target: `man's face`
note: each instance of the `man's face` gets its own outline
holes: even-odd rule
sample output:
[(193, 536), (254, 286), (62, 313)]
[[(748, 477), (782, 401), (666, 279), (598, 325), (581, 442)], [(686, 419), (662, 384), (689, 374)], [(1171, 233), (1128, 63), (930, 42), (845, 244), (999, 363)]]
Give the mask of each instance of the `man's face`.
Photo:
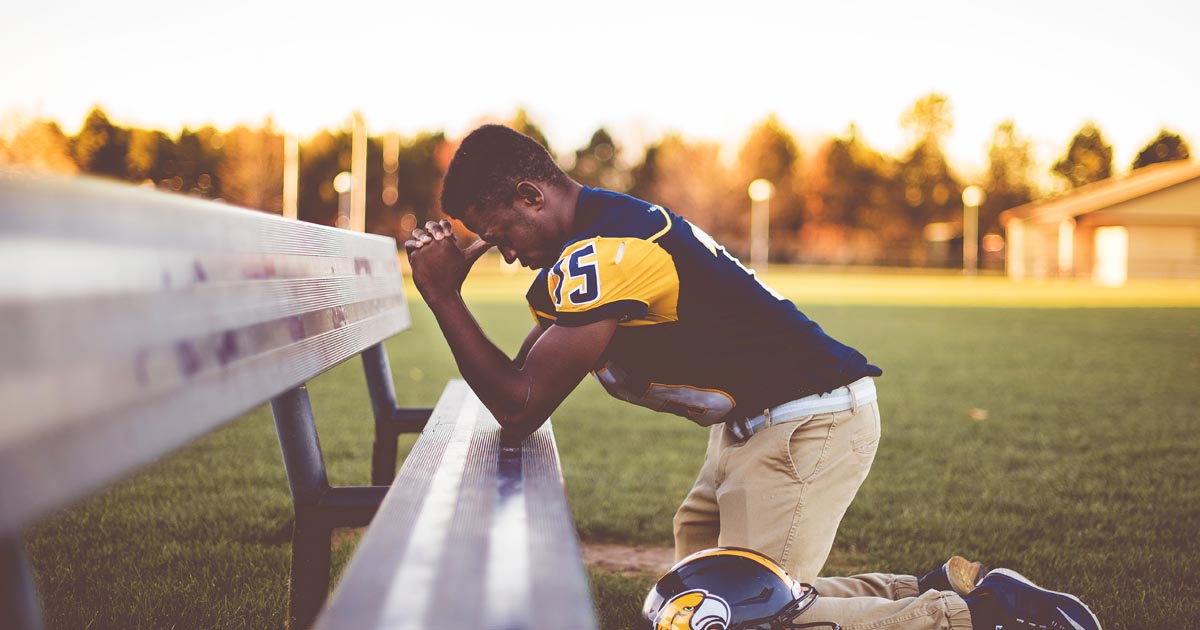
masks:
[(488, 208), (473, 206), (465, 211), (462, 218), (464, 225), (487, 242), (497, 247), (507, 262), (521, 261), (522, 266), (538, 269), (553, 265), (561, 251), (561, 244), (548, 237), (548, 231), (538, 223), (539, 213), (526, 207), (519, 200), (515, 203), (504, 203)]

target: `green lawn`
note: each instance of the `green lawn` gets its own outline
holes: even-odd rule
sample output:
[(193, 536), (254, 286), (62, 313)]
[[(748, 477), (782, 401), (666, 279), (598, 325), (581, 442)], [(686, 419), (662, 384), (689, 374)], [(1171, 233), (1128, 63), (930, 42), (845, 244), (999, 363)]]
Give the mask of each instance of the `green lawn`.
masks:
[[(789, 273), (785, 270), (768, 278), (836, 336), (859, 348), (886, 371), (879, 381), (885, 436), (873, 471), (846, 517), (826, 573), (874, 570), (920, 573), (956, 552), (1020, 570), (1046, 586), (1080, 593), (1109, 628), (1189, 627), (1200, 614), (1195, 585), (1200, 575), (1200, 484), (1195, 472), (1200, 459), (1200, 284), (1187, 282), (1138, 284), (1117, 291), (1070, 282), (1014, 284), (1000, 278)], [(286, 595), (291, 507), (269, 410), (260, 408), (135, 477), (33, 528), (27, 540), (50, 628), (265, 628), (282, 626)], [(690, 485), (702, 459), (706, 432), (683, 421), (611, 400), (589, 380), (555, 413), (555, 427), (574, 515), (583, 540), (670, 545), (670, 517)], [(353, 360), (309, 384), (332, 483), (361, 484), (368, 480), (371, 420), (361, 367)], [(428, 311), (416, 300), (413, 329), (388, 342), (401, 405), (431, 404), (456, 369)], [(532, 323), (524, 304), (501, 296), (520, 295), (528, 276), (485, 272), (467, 288), (484, 328), (512, 352)], [(604, 628), (631, 627), (652, 576), (636, 579), (593, 573)], [(967, 409), (987, 409), (989, 420), (970, 420)], [(351, 535), (339, 543), (343, 562), (355, 541)]]

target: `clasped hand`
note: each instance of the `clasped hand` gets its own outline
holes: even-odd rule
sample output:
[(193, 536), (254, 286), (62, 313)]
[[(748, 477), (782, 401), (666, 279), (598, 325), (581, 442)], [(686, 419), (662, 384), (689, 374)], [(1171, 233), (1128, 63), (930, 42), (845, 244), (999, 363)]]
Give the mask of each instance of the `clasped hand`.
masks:
[(411, 265), (414, 282), (427, 303), (458, 294), (468, 272), (478, 258), (492, 246), (481, 238), (463, 250), (459, 249), (449, 221), (427, 221), (424, 228), (416, 228), (404, 245)]

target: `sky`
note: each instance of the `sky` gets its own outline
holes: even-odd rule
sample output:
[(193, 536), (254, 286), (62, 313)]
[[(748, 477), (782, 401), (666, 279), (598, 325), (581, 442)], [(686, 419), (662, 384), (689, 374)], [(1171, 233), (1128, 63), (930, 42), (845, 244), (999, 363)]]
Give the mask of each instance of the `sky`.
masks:
[(283, 131), (303, 135), (343, 125), (354, 109), (364, 113), (370, 133), (440, 130), (459, 137), (486, 117), (505, 119), (524, 107), (560, 155), (584, 145), (600, 125), (612, 132), (628, 161), (640, 158), (642, 146), (669, 132), (721, 143), (733, 152), (755, 124), (773, 112), (808, 147), (855, 124), (865, 141), (897, 156), (909, 145), (898, 119), (920, 96), (936, 91), (949, 97), (955, 120), (945, 150), (965, 176), (982, 169), (996, 124), (1011, 117), (1045, 168), (1063, 154), (1079, 126), (1093, 120), (1113, 146), (1117, 171), (1126, 170), (1136, 153), (1165, 126), (1200, 148), (1200, 4), (1189, 0), (1123, 1), (1010, 0), (1006, 2), (742, 0), (731, 2), (653, 0), (465, 2), (460, 0), (423, 1), (272, 2), (249, 0), (80, 2), (76, 0), (13, 0), (0, 8), (0, 123), (40, 115), (58, 120), (72, 134), (92, 106), (99, 103), (116, 123), (178, 131), (182, 126), (258, 124), (269, 115)]

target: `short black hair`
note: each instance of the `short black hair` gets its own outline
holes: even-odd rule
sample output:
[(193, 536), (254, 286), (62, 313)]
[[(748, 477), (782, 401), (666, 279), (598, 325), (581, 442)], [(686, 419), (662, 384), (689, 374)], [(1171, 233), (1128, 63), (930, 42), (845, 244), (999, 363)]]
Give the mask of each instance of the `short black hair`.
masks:
[(479, 127), (466, 136), (456, 151), (447, 169), (441, 194), (441, 208), (446, 215), (461, 219), (466, 209), (477, 205), (485, 207), (512, 200), (516, 184), (523, 180), (556, 183), (565, 182), (568, 177), (556, 163), (545, 147), (529, 137), (503, 125), (491, 124)]

